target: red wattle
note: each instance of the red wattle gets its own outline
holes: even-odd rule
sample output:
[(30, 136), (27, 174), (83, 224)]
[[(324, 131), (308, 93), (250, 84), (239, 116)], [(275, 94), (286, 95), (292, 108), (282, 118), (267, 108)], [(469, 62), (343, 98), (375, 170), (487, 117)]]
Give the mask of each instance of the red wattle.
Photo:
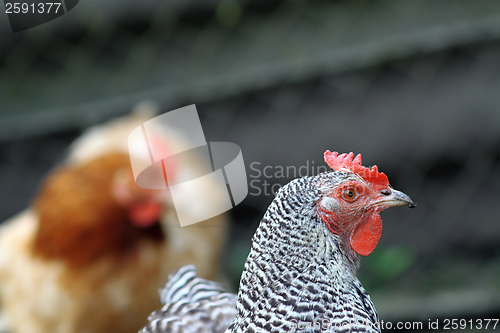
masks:
[(377, 245), (381, 237), (382, 229), (382, 221), (380, 216), (378, 213), (374, 213), (367, 222), (361, 225), (357, 226), (350, 238), (350, 243), (353, 250), (360, 255), (367, 256), (373, 252)]
[(161, 204), (154, 202), (145, 202), (135, 206), (129, 210), (129, 217), (133, 225), (144, 228), (152, 225), (157, 222), (160, 216), (161, 210)]

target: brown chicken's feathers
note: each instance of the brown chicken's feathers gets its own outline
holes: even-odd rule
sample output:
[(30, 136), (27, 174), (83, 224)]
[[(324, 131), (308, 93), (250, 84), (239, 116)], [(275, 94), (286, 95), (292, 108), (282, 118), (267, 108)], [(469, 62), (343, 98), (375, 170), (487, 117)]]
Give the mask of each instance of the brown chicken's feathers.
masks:
[[(219, 264), (227, 229), (227, 217), (223, 214), (193, 226), (181, 228), (177, 216), (176, 208), (167, 190), (158, 192), (139, 188), (134, 181), (131, 168), (131, 159), (139, 159), (133, 154), (129, 154), (128, 137), (132, 131), (150, 118), (150, 114), (141, 113), (128, 116), (89, 129), (71, 145), (67, 158), (48, 176), (31, 206), (0, 226), (0, 299), (2, 312), (11, 331), (18, 333), (135, 333), (147, 323), (147, 315), (160, 307), (157, 291), (168, 279), (168, 274), (186, 264), (195, 263), (201, 277), (214, 279), (219, 276)], [(181, 150), (187, 146), (182, 133), (166, 130), (155, 134), (157, 139)], [(196, 173), (198, 168), (197, 155), (176, 166), (184, 174)], [(209, 183), (213, 193), (223, 193), (228, 190)]]
[(56, 170), (47, 178), (35, 200), (34, 209), (40, 219), (33, 247), (33, 254), (49, 260), (54, 259), (64, 260), (68, 266), (81, 268), (91, 264), (103, 256), (125, 257), (137, 243), (140, 238), (147, 239), (153, 242), (162, 242), (165, 237), (161, 228), (158, 223), (159, 213), (157, 216), (156, 223), (147, 228), (136, 228), (130, 221), (126, 210), (117, 203), (112, 194), (112, 188), (113, 176), (119, 169), (130, 165), (129, 157), (125, 154), (116, 153), (105, 155), (79, 166), (64, 166)]

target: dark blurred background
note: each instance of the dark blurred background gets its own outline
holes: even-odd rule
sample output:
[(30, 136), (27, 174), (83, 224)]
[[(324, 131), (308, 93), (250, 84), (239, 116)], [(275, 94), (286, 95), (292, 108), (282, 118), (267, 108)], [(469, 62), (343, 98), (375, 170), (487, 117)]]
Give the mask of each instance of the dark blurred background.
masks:
[(500, 318), (500, 46), (500, 1), (417, 1), (195, 0), (165, 1), (111, 1), (83, 0), (69, 13), (48, 23), (13, 35), (4, 12), (0, 13), (0, 220), (4, 220), (27, 207), (44, 175), (62, 159), (68, 146), (85, 128), (128, 113), (138, 103), (146, 99), (157, 103), (162, 113), (196, 102), (207, 140), (234, 142), (241, 147), (251, 185), (249, 196), (231, 212), (233, 223), (225, 270), (236, 287), (250, 244), (250, 238), (272, 197), (272, 190), (294, 178), (294, 174), (279, 174), (279, 167), (304, 166), (302, 175), (316, 173), (326, 149), (363, 154), (364, 165), (376, 165), (389, 176), (392, 186), (410, 195), (418, 204), (417, 210), (394, 209), (383, 212), (384, 232), (378, 249), (363, 261), (360, 277), (384, 321), (421, 321), (426, 329), (429, 320)]

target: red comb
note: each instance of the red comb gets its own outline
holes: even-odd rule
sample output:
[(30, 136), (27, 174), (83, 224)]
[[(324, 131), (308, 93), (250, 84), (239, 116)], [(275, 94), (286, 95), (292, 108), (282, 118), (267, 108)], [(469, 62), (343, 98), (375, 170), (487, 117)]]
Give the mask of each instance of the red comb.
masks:
[(328, 149), (324, 154), (325, 161), (333, 170), (338, 171), (349, 171), (355, 173), (366, 181), (374, 185), (388, 186), (389, 182), (387, 176), (383, 173), (378, 171), (378, 168), (375, 164), (371, 169), (362, 165), (362, 158), (360, 153), (354, 158), (354, 153), (350, 152), (349, 154), (344, 153), (339, 155), (338, 152), (330, 152)]

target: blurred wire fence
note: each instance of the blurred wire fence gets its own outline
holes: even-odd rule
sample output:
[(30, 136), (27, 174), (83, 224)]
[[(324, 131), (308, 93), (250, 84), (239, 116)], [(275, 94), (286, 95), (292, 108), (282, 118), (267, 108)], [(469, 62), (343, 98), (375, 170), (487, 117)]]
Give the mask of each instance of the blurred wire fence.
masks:
[(500, 3), (493, 1), (416, 1), (410, 2), (388, 1), (308, 1), (304, 0), (238, 1), (230, 0), (218, 1), (124, 2), (87, 0), (82, 2), (72, 11), (57, 20), (17, 34), (10, 33), (6, 18), (0, 25), (2, 48), (2, 65), (0, 75), (2, 86), (2, 118), (1, 137), (5, 138), (55, 129), (86, 126), (117, 114), (144, 99), (154, 99), (167, 109), (194, 101), (198, 103), (219, 99), (245, 92), (373, 65), (385, 60), (399, 58), (498, 37), (500, 25)]
[(280, 173), (280, 167), (295, 166), (310, 175), (319, 169), (325, 149), (361, 152), (366, 165), (376, 164), (387, 174), (394, 187), (410, 195), (419, 205), (415, 210), (394, 209), (383, 213), (384, 233), (379, 248), (362, 264), (361, 279), (374, 299), (382, 320), (426, 320), (430, 318), (485, 318), (500, 315), (500, 85), (500, 1), (473, 1), (247, 1), (125, 2), (82, 1), (72, 12), (46, 25), (12, 35), (4, 21), (0, 27), (1, 52), (0, 169), (2, 207), (0, 216), (4, 219), (25, 208), (44, 174), (62, 158), (65, 148), (86, 127), (127, 112), (142, 99), (154, 100), (163, 112), (196, 102), (208, 141), (231, 141), (242, 147), (251, 193), (233, 212), (234, 225), (226, 269), (237, 280), (255, 228), (272, 197), (272, 191), (297, 175)]

